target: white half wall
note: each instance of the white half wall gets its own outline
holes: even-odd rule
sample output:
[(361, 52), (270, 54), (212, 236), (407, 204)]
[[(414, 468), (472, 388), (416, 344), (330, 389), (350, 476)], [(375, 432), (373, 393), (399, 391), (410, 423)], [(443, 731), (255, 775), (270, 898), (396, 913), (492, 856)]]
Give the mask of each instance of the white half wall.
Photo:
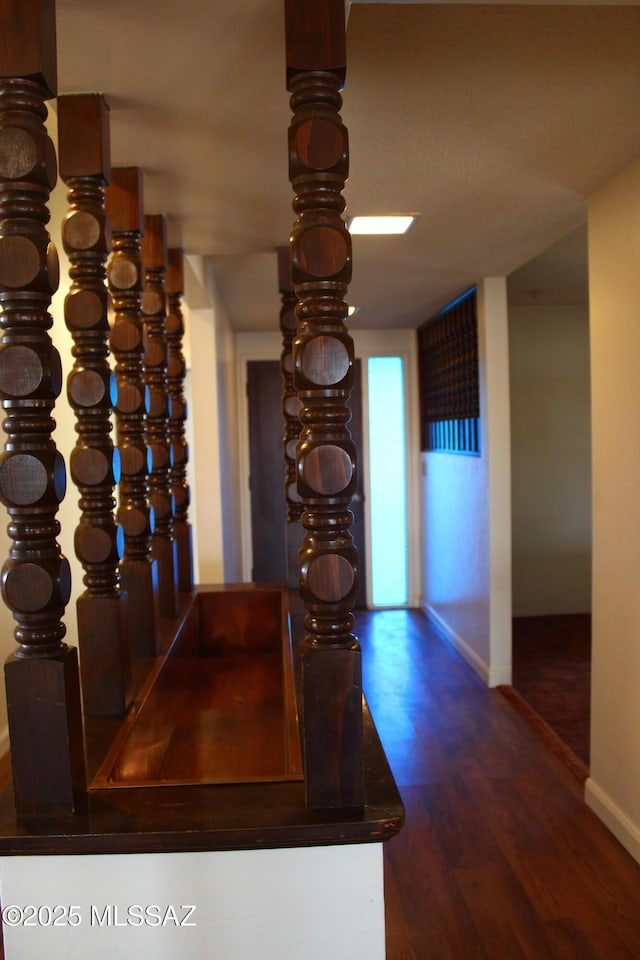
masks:
[(75, 957), (108, 960), (149, 956), (157, 960), (256, 960), (385, 960), (385, 937), (382, 843), (289, 849), (210, 852), (0, 858), (0, 893), (4, 918), (4, 947), (6, 960), (68, 960)]
[(478, 336), (480, 375), (481, 455), (475, 456), (435, 452), (423, 454), (423, 607), (442, 633), (489, 686), (511, 682), (511, 544), (508, 326), (505, 278), (486, 278), (478, 283)]
[(638, 546), (640, 542), (640, 445), (638, 441), (638, 421), (640, 410), (640, 341), (638, 267), (640, 260), (640, 161), (611, 180), (589, 198), (589, 234), (593, 488), (593, 563), (591, 773), (586, 790), (586, 800), (631, 852), (640, 861), (640, 591), (638, 587)]

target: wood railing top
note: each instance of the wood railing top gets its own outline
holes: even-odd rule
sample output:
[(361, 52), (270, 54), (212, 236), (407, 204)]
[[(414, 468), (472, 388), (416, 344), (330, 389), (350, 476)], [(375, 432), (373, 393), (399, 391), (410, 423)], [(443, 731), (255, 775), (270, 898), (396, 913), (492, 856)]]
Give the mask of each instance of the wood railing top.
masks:
[[(30, 821), (27, 827), (16, 822), (10, 785), (0, 792), (0, 855), (21, 855), (176, 852), (305, 846), (384, 841), (395, 835), (402, 826), (405, 811), (379, 739), (365, 703), (364, 713), (365, 801), (362, 809), (315, 811), (306, 807), (303, 781), (259, 783), (148, 787), (90, 791), (87, 812), (62, 820)], [(118, 720), (92, 720), (88, 739), (108, 739)], [(295, 662), (300, 663), (296, 638), (301, 636), (301, 610), (293, 610)], [(262, 589), (243, 583), (238, 589)]]

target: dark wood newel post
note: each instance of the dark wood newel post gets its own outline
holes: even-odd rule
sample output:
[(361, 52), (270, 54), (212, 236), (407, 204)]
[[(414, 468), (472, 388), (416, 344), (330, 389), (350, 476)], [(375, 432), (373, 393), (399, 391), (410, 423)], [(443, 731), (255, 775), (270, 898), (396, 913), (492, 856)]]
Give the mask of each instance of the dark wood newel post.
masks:
[(141, 243), (144, 226), (143, 199), (143, 172), (138, 166), (112, 169), (111, 183), (106, 192), (106, 207), (112, 228), (112, 251), (108, 266), (108, 278), (114, 313), (110, 343), (116, 362), (115, 370), (117, 379), (116, 427), (121, 466), (120, 496), (118, 519), (124, 531), (124, 554), (120, 567), (122, 586), (128, 597), (127, 610), (132, 655), (140, 657), (154, 657), (157, 652), (156, 606), (157, 564), (151, 558), (151, 533), (153, 520), (146, 489), (148, 462), (145, 434), (145, 386), (143, 374), (144, 349), (142, 315), (143, 269), (141, 255)]
[(282, 335), (281, 372), (283, 385), (282, 406), (284, 423), (283, 444), (285, 467), (285, 496), (287, 508), (286, 548), (288, 585), (292, 589), (298, 589), (299, 579), (298, 551), (302, 537), (301, 519), (302, 503), (297, 489), (296, 468), (296, 451), (301, 429), (299, 415), (301, 403), (294, 385), (293, 347), (297, 326), (295, 309), (298, 301), (293, 288), (291, 273), (291, 256), (290, 247), (277, 247), (278, 279), (281, 298), (280, 327)]
[(297, 451), (298, 490), (303, 504), (302, 523), (305, 533), (300, 555), (300, 591), (306, 609), (303, 665), (306, 803), (312, 807), (360, 807), (364, 802), (363, 769), (361, 656), (352, 612), (358, 589), (358, 558), (350, 532), (352, 517), (349, 507), (356, 480), (356, 451), (347, 426), (350, 415), (348, 401), (353, 380), (353, 345), (345, 324), (347, 287), (351, 276), (351, 240), (342, 217), (345, 204), (342, 193), (348, 172), (348, 137), (339, 113), (346, 58), (344, 0), (285, 0), (287, 73), (293, 117), (289, 132), (290, 178), (295, 195), (293, 207), (297, 217), (291, 237), (292, 278), (297, 300), (298, 327), (293, 349), (295, 386), (302, 404), (302, 430)]
[(153, 511), (155, 527), (152, 537), (152, 555), (157, 560), (158, 576), (159, 611), (162, 617), (176, 618), (178, 611), (177, 573), (178, 565), (173, 527), (174, 504), (171, 489), (171, 448), (169, 438), (170, 403), (167, 377), (168, 365), (168, 353), (166, 331), (166, 300), (165, 277), (167, 258), (166, 219), (163, 214), (144, 216), (144, 233), (142, 241), (142, 257), (145, 273), (142, 306), (143, 325), (145, 333), (144, 376), (148, 394), (148, 405), (146, 423), (146, 442), (150, 452), (150, 471), (148, 475), (148, 498)]
[(0, 9), (3, 37), (0, 46), (0, 383), (6, 440), (0, 463), (0, 496), (9, 513), (10, 554), (2, 569), (2, 597), (16, 619), (15, 638), (19, 646), (4, 664), (16, 810), (18, 818), (69, 815), (84, 805), (85, 785), (77, 651), (64, 644), (65, 628), (61, 620), (70, 595), (70, 570), (56, 540), (60, 530), (56, 515), (66, 487), (65, 465), (53, 442), (53, 409), (62, 387), (61, 361), (48, 333), (53, 323), (48, 312), (52, 294), (58, 286), (58, 256), (47, 231), (49, 194), (56, 181), (56, 155), (43, 123), (47, 115), (45, 101), (57, 94), (54, 0), (1, 0)]
[(76, 415), (77, 442), (70, 461), (70, 472), (80, 494), (80, 519), (75, 535), (75, 551), (83, 566), (85, 590), (77, 601), (77, 610), (84, 713), (88, 716), (123, 715), (130, 700), (131, 673), (125, 602), (127, 596), (121, 592), (118, 566), (122, 550), (123, 532), (114, 519), (114, 488), (120, 477), (120, 460), (111, 438), (113, 405), (116, 401), (116, 382), (107, 359), (109, 330), (105, 265), (110, 246), (110, 225), (105, 212), (105, 188), (111, 177), (108, 103), (100, 93), (58, 97), (60, 175), (69, 188), (69, 209), (62, 225), (63, 244), (70, 260), (71, 289), (65, 300), (65, 319), (74, 341), (74, 363), (67, 382), (68, 399)]
[(165, 285), (167, 296), (168, 309), (166, 323), (166, 333), (169, 351), (167, 376), (170, 401), (169, 435), (171, 450), (171, 489), (174, 508), (173, 530), (176, 543), (178, 588), (181, 593), (189, 593), (193, 588), (193, 572), (191, 527), (188, 522), (188, 512), (190, 493), (186, 478), (188, 451), (185, 434), (185, 424), (187, 412), (184, 390), (186, 367), (182, 349), (184, 333), (184, 320), (182, 310), (182, 298), (184, 291), (183, 249), (173, 248), (168, 251), (166, 279)]

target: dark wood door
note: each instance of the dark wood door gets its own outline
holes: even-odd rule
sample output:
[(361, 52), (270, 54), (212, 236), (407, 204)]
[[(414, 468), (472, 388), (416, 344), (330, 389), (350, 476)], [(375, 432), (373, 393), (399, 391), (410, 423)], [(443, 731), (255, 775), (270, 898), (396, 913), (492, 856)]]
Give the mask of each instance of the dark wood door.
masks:
[(286, 581), (286, 507), (284, 486), (285, 478), (282, 442), (284, 426), (281, 406), (282, 384), (279, 361), (249, 361), (247, 365), (247, 390), (249, 414), (250, 470), (253, 564), (252, 579), (255, 583)]
[[(283, 423), (281, 404), (282, 386), (279, 361), (249, 361), (247, 365), (247, 390), (249, 413), (251, 510), (252, 514), (253, 582), (286, 581), (286, 506), (284, 492), (284, 463), (282, 447)], [(354, 517), (351, 533), (359, 552), (360, 574), (360, 588), (357, 607), (366, 607), (365, 572), (364, 500), (362, 470), (358, 470), (358, 488), (351, 507)], [(351, 402), (352, 417), (349, 427), (358, 449), (362, 450), (362, 409), (360, 360), (355, 361), (355, 379)]]

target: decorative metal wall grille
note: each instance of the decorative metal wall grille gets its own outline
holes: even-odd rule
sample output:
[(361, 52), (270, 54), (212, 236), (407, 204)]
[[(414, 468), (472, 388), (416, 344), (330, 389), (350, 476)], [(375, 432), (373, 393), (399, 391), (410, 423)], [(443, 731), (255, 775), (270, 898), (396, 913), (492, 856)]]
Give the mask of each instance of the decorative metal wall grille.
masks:
[(476, 288), (474, 287), (445, 308), (418, 329), (419, 345), (421, 411), (421, 444), (423, 450), (476, 454), (480, 454), (480, 422)]

